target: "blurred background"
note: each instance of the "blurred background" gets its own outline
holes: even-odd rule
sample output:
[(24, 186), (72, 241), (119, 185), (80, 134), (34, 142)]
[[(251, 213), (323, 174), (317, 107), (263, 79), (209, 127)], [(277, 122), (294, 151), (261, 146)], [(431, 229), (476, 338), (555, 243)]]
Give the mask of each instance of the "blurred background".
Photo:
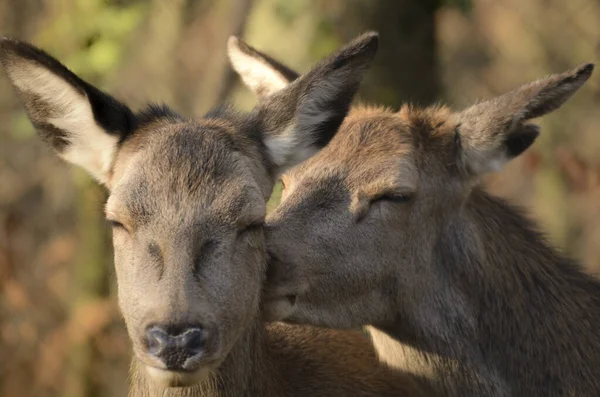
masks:
[[(26, 39), (50, 52), (80, 75), (136, 108), (148, 101), (166, 102), (185, 115), (201, 115), (213, 106), (226, 100), (249, 110), (255, 100), (240, 84), (228, 65), (225, 52), (227, 36), (235, 34), (300, 71), (361, 32), (371, 28), (381, 33), (380, 53), (361, 91), (361, 99), (397, 108), (408, 101), (422, 105), (440, 102), (459, 108), (553, 72), (560, 72), (581, 63), (600, 60), (600, 0), (221, 0), (0, 0), (0, 34)], [(110, 232), (101, 212), (106, 193), (83, 173), (62, 163), (37, 138), (5, 76), (0, 75), (0, 397), (29, 396), (126, 396), (130, 344), (116, 306)], [(526, 207), (555, 245), (582, 262), (591, 273), (600, 270), (600, 73), (596, 71), (589, 82), (560, 110), (540, 121), (543, 134), (532, 148), (502, 172), (486, 181), (492, 190)], [(271, 204), (277, 203), (277, 189)]]

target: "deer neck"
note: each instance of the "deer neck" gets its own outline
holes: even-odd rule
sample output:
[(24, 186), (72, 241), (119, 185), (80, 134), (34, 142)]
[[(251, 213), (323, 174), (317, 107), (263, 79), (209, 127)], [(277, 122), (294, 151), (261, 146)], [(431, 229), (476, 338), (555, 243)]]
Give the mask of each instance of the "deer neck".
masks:
[(547, 396), (600, 395), (600, 283), (582, 272), (572, 263), (556, 254), (517, 210), (481, 191), (475, 191), (459, 215), (449, 221), (434, 245), (431, 271), (427, 275), (431, 288), (427, 291), (417, 291), (411, 301), (416, 303), (409, 313), (401, 313), (396, 324), (369, 330), (382, 359), (398, 367), (431, 379), (443, 395), (487, 395), (491, 396), (542, 395)]
[(131, 370), (130, 397), (195, 397), (199, 396), (214, 397), (230, 397), (270, 395), (269, 390), (274, 389), (273, 378), (273, 373), (270, 369), (267, 357), (265, 338), (265, 329), (262, 323), (258, 320), (242, 334), (224, 361), (212, 375), (205, 381), (193, 387), (185, 388), (158, 388), (148, 377), (145, 370), (134, 357)]

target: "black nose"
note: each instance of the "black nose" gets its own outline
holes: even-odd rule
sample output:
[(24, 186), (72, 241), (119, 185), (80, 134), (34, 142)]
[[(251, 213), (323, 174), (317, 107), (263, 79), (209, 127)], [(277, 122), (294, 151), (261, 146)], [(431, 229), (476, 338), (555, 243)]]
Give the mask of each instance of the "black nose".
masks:
[(165, 327), (158, 325), (153, 325), (147, 328), (146, 335), (147, 352), (151, 355), (160, 359), (169, 370), (186, 370), (191, 369), (188, 359), (201, 355), (205, 345), (205, 341), (203, 329), (198, 326), (176, 327)]

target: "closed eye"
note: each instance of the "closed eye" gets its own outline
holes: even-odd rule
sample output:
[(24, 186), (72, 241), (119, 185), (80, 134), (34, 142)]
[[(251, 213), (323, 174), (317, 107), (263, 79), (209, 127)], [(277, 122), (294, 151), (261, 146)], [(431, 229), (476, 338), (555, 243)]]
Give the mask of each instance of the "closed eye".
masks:
[(111, 219), (107, 219), (107, 221), (112, 228), (115, 229), (120, 229), (127, 230), (125, 226), (120, 222), (116, 220)]
[(360, 222), (370, 214), (381, 214), (382, 208), (410, 203), (415, 194), (409, 193), (387, 192), (371, 197), (367, 205), (362, 206), (360, 211), (356, 213), (355, 221)]
[(406, 203), (412, 200), (413, 195), (408, 193), (386, 193), (381, 195), (380, 195), (373, 198), (370, 203), (373, 204), (377, 202), (383, 202), (381, 201), (396, 203)]

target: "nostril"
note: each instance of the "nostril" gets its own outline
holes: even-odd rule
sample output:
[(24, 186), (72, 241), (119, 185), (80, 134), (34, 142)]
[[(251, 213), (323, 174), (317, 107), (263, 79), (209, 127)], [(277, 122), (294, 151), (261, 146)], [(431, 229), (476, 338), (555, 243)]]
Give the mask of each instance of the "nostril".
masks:
[(186, 349), (193, 355), (200, 353), (204, 346), (205, 342), (204, 333), (202, 329), (198, 328), (192, 328), (187, 330), (177, 338), (180, 340), (180, 344)]
[(146, 332), (146, 340), (148, 353), (152, 355), (159, 356), (163, 350), (167, 347), (170, 337), (164, 330), (156, 326), (151, 326)]
[(203, 352), (206, 338), (204, 330), (200, 327), (169, 327), (167, 332), (164, 327), (155, 325), (148, 328), (146, 332), (146, 339), (147, 353), (161, 360), (168, 369), (175, 370), (186, 369), (186, 361), (190, 358), (197, 356)]

